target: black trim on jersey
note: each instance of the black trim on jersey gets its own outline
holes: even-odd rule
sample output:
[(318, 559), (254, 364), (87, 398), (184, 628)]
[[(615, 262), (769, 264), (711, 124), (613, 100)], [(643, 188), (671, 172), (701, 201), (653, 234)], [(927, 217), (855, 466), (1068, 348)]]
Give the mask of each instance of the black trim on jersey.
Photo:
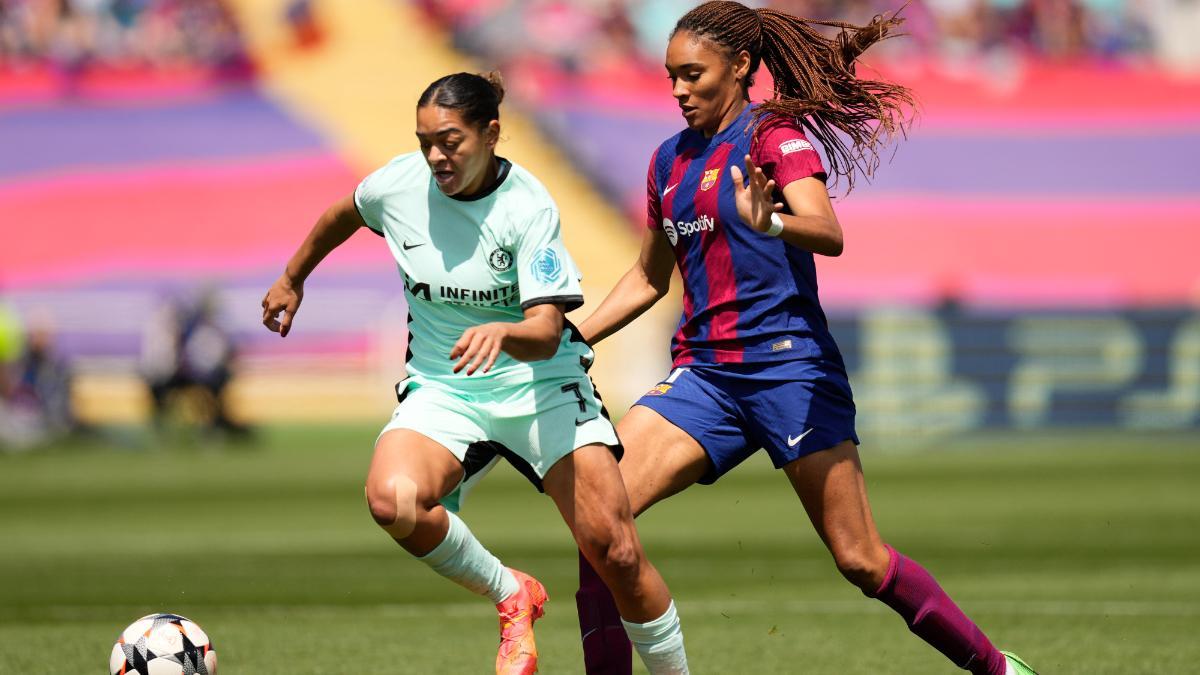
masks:
[[(569, 341), (585, 344), (589, 349), (593, 348), (584, 338), (580, 330), (569, 319), (564, 319), (564, 328), (569, 334)], [(598, 388), (593, 379), (589, 377), (595, 397), (600, 404), (600, 415), (611, 423), (611, 417), (604, 403)], [(618, 444), (608, 446), (615, 459), (619, 462), (623, 458), (624, 450), (618, 435)], [(586, 374), (594, 362), (581, 356), (580, 363)], [(614, 432), (616, 431), (614, 424)]]
[[(600, 404), (600, 413), (603, 418), (611, 423), (611, 418), (604, 404), (599, 391), (594, 381), (589, 377), (591, 383), (593, 388), (593, 392), (597, 400)], [(614, 457), (618, 462), (623, 458), (624, 452), (623, 444), (620, 443), (620, 438), (618, 434), (618, 444), (607, 446)], [(614, 433), (617, 432), (614, 424)]]
[(563, 304), (565, 312), (573, 311), (583, 305), (584, 299), (583, 295), (558, 295), (554, 296), (545, 296), (533, 298), (522, 303), (520, 307), (524, 312), (532, 307), (544, 304)]
[(570, 341), (582, 343), (590, 348), (591, 346), (584, 338), (580, 330), (568, 319), (564, 318), (564, 327), (570, 334)]
[(463, 482), (485, 468), (498, 454), (492, 446), (494, 442), (488, 441), (479, 441), (468, 445), (462, 463), (464, 471)]
[[(581, 343), (591, 349), (591, 345), (583, 338), (581, 331), (569, 320), (564, 317), (564, 328), (569, 334), (569, 341)], [(587, 374), (593, 364), (593, 360), (580, 356), (580, 365)], [(598, 390), (597, 392), (597, 398), (599, 398)], [(593, 388), (595, 388), (594, 381)]]
[(407, 333), (405, 362), (406, 366), (413, 360), (413, 354), (411, 346), (413, 339), (412, 324), (413, 318), (410, 310), (407, 315), (406, 332)]
[(544, 486), (542, 480), (530, 464), (511, 449), (499, 442), (490, 440), (476, 443), (471, 446), (485, 446), (492, 452), (493, 456), (499, 456), (503, 458), (528, 480), (539, 492), (544, 493)]
[(512, 165), (510, 161), (503, 157), (497, 156), (496, 158), (499, 164), (498, 174), (496, 180), (492, 185), (476, 194), (468, 196), (445, 195), (448, 197), (455, 200), (467, 202), (480, 200), (492, 194), (504, 183), (510, 172)]
[(357, 204), (357, 186), (352, 195), (352, 203), (357, 213), (367, 229), (381, 237), (385, 236), (381, 230), (376, 230), (363, 215)]
[[(541, 493), (545, 492), (543, 481), (537, 474), (529, 462), (500, 442), (488, 440), (474, 443), (469, 446), (467, 459), (470, 459), (470, 453), (474, 449), (482, 462), (480, 469), (494, 456), (502, 457), (521, 474)], [(619, 444), (615, 446), (607, 446), (615, 459), (620, 460), (623, 455), (623, 447)], [(465, 460), (464, 469), (468, 468)]]

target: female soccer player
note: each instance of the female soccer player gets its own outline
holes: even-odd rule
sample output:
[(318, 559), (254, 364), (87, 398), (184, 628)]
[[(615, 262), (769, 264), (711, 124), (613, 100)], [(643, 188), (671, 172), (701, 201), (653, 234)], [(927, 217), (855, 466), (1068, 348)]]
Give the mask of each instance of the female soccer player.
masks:
[[(963, 669), (991, 675), (1033, 672), (1017, 658), (998, 651), (953, 602), (926, 570), (882, 541), (871, 516), (857, 446), (854, 406), (844, 364), (818, 300), (813, 254), (838, 256), (844, 240), (824, 183), (827, 175), (805, 129), (825, 148), (833, 174), (852, 181), (855, 166), (869, 173), (878, 165), (878, 148), (903, 126), (911, 97), (903, 87), (855, 77), (854, 59), (900, 22), (879, 17), (866, 27), (825, 23), (843, 30), (834, 40), (824, 37), (813, 24), (778, 11), (752, 9), (735, 2), (708, 2), (683, 15), (672, 33), (665, 64), (687, 128), (658, 147), (649, 165), (647, 228), (638, 260), (580, 329), (593, 345), (632, 321), (667, 292), (673, 265), (677, 265), (684, 283), (683, 315), (672, 343), (674, 370), (631, 409), (617, 429), (626, 449), (620, 466), (635, 514), (695, 483), (711, 483), (762, 447), (787, 477), (842, 574), (868, 596), (881, 600), (901, 615), (913, 631)], [(625, 639), (609, 630), (605, 591), (581, 559), (580, 617), (589, 672), (630, 673)], [(760, 105), (750, 105), (748, 91), (760, 62), (774, 78), (775, 96)]]
[(584, 554), (612, 588), (625, 628), (651, 673), (687, 673), (681, 628), (667, 586), (643, 554), (616, 463), (617, 437), (585, 371), (593, 354), (564, 319), (564, 312), (583, 303), (577, 271), (561, 240), (558, 209), (544, 187), (527, 171), (495, 154), (503, 89), (498, 77), (459, 73), (436, 80), (422, 93), (417, 106), (418, 152), (401, 155), (363, 180), (354, 193), (333, 204), (320, 218), (262, 302), (266, 326), (286, 337), (302, 299), (304, 280), (328, 253), (364, 226), (385, 237), (402, 275), (410, 316), (408, 378), (396, 386), (399, 404), (378, 438), (365, 487), (370, 512), (378, 524), (404, 548), (440, 574), (496, 603), (500, 618), (501, 637), (496, 673), (534, 673), (538, 665), (532, 623), (542, 615), (547, 593), (531, 576), (507, 568), (480, 544), (456, 513), (465, 492), (503, 455), (553, 499)]

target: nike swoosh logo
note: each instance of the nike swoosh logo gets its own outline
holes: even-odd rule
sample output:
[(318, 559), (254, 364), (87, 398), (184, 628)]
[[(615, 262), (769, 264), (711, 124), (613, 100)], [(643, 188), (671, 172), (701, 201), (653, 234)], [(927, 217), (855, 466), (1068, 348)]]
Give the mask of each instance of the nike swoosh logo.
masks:
[(667, 187), (663, 192), (662, 195), (664, 197), (672, 191), (677, 187), (678, 187), (679, 183), (677, 183)]
[(797, 445), (803, 438), (813, 431), (813, 427), (798, 436), (793, 438), (793, 437), (789, 435), (787, 441), (789, 447), (793, 447)]
[(402, 244), (402, 248), (406, 251), (425, 245), (424, 242), (416, 244), (411, 245), (406, 241)]
[(595, 416), (597, 417), (590, 418), (583, 420), (576, 419), (575, 424), (577, 427), (587, 423), (596, 419), (600, 416)]

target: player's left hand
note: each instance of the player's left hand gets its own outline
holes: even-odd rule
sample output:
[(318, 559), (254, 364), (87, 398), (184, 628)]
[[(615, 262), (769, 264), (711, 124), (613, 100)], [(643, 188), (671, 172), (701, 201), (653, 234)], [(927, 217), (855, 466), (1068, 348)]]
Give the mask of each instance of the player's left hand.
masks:
[(466, 330), (452, 348), (449, 358), (457, 361), (453, 368), (453, 373), (458, 373), (465, 368), (468, 376), (481, 369), (482, 374), (488, 372), (497, 359), (512, 328), (512, 323), (495, 322), (472, 327)]
[[(748, 153), (744, 159), (746, 170), (745, 176), (736, 164), (730, 168), (730, 176), (734, 185), (735, 201), (740, 218), (757, 232), (766, 232), (771, 226), (770, 218), (772, 214), (783, 210), (783, 204), (773, 201), (775, 183), (773, 179), (767, 179), (762, 169), (756, 166)], [(745, 177), (749, 177), (748, 184)]]

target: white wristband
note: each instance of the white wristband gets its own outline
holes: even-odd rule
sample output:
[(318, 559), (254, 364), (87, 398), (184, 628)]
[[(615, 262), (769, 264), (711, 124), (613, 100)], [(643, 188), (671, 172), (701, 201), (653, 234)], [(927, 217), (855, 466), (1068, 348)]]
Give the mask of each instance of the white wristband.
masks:
[(772, 213), (770, 217), (771, 226), (765, 231), (766, 236), (777, 237), (784, 231), (784, 224), (781, 216), (777, 213)]

